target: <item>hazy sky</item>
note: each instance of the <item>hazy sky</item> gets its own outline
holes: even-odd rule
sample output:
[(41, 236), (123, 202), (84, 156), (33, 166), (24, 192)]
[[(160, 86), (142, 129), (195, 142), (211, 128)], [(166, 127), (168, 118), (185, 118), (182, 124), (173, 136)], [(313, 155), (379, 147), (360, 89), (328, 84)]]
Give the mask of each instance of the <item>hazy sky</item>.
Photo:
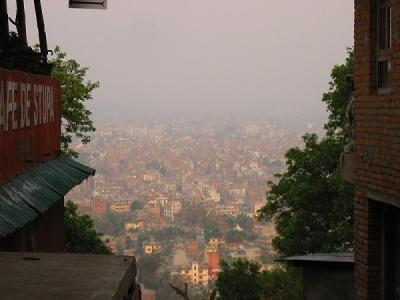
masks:
[[(90, 68), (89, 79), (101, 81), (101, 87), (94, 95), (96, 100), (91, 107), (97, 119), (111, 112), (118, 112), (135, 117), (158, 114), (173, 115), (177, 113), (194, 114), (202, 116), (229, 113), (269, 117), (275, 115), (282, 119), (324, 119), (325, 108), (320, 99), (323, 92), (327, 90), (330, 72), (333, 65), (343, 62), (346, 55), (346, 47), (353, 44), (353, 1), (349, 0), (137, 0), (109, 0), (107, 11), (68, 9), (68, 0), (43, 0), (43, 5), (49, 48), (60, 45), (69, 55)], [(30, 20), (29, 39), (36, 42), (36, 27), (32, 20), (34, 16), (30, 1), (26, 1), (28, 16)], [(10, 12), (15, 1), (8, 0)]]

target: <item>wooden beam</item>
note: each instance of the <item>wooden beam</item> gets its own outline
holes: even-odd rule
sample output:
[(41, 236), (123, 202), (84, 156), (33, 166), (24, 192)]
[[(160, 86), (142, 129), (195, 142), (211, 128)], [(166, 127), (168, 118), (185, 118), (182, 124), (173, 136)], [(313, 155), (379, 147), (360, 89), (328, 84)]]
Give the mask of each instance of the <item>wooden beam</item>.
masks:
[(7, 49), (9, 37), (9, 26), (8, 21), (7, 4), (7, 0), (0, 0), (0, 50), (4, 51), (5, 50)]
[(23, 46), (26, 47), (28, 46), (27, 40), (26, 27), (26, 21), (24, 4), (24, 0), (16, 0), (17, 10), (16, 19), (18, 35)]
[(37, 24), (39, 35), (39, 39), (41, 52), (43, 56), (44, 61), (47, 62), (47, 57), (48, 51), (47, 40), (46, 36), (45, 27), (42, 9), (41, 2), (40, 0), (34, 0), (35, 12), (36, 14)]

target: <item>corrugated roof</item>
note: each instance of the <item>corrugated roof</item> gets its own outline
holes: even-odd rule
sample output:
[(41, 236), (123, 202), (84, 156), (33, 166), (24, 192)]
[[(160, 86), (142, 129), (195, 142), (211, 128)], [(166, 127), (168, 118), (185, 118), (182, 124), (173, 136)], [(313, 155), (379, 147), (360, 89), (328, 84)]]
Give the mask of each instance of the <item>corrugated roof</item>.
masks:
[(69, 191), (74, 187), (90, 176), (95, 174), (95, 170), (62, 155), (61, 154), (58, 158), (39, 165), (21, 175), (16, 177), (0, 187), (0, 237), (3, 237), (22, 227), (46, 211)]
[(354, 253), (350, 252), (346, 252), (344, 253), (327, 253), (315, 254), (298, 256), (284, 257), (280, 258), (279, 261), (298, 262), (310, 262), (331, 263), (354, 263)]

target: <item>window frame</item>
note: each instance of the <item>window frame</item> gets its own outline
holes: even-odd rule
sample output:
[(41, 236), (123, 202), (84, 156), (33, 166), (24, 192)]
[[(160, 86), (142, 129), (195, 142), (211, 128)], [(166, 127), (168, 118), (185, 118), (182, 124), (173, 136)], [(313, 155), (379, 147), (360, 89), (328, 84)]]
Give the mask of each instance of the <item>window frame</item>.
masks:
[[(392, 92), (392, 9), (390, 0), (378, 0), (376, 10), (376, 54), (376, 78), (377, 94), (388, 94)], [(381, 64), (387, 63), (386, 79), (387, 83), (382, 87)], [(385, 21), (382, 28), (382, 15), (386, 16), (385, 17)], [(381, 35), (385, 35), (384, 39)], [(381, 14), (383, 10), (384, 14)]]

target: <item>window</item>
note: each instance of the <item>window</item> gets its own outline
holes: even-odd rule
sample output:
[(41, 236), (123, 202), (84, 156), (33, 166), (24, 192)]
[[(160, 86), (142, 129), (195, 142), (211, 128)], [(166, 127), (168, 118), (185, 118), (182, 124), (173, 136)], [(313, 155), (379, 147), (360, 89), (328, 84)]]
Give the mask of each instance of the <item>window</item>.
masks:
[(388, 0), (379, 0), (377, 10), (377, 83), (378, 91), (385, 91), (391, 87), (391, 62), (390, 58), (391, 54), (392, 35), (391, 20), (392, 19), (391, 12), (391, 8)]

